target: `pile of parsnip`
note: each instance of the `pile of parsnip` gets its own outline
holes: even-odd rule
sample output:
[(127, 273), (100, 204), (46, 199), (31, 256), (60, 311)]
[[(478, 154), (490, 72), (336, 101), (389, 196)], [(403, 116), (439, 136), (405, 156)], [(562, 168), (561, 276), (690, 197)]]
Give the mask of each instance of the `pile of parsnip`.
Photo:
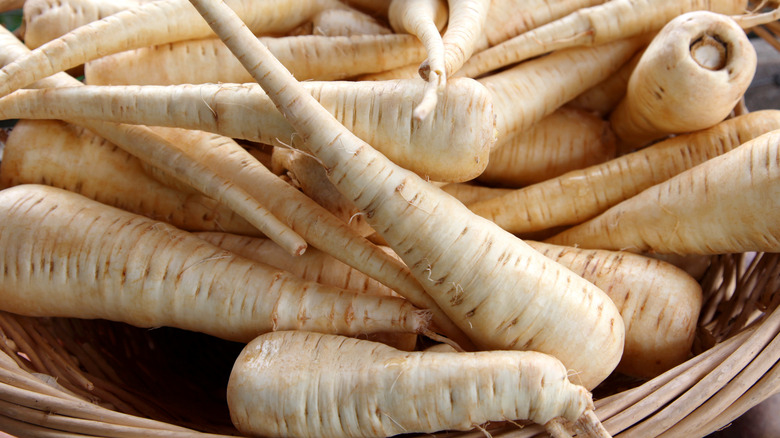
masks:
[(649, 379), (689, 359), (702, 303), (700, 276), (712, 254), (780, 251), (780, 110), (746, 112), (741, 100), (754, 75), (757, 59), (745, 30), (779, 20), (775, 1), (753, 11), (745, 0), (375, 0), (25, 0), (23, 28), (0, 33), (0, 119), (18, 119), (5, 145), (0, 171), (0, 309), (24, 315), (111, 319), (142, 327), (172, 326), (246, 343), (226, 389), (232, 421), (242, 434), (264, 436), (375, 436), (471, 429), (489, 422), (526, 421), (542, 424), (552, 436), (610, 436), (595, 414), (591, 391), (615, 372)]

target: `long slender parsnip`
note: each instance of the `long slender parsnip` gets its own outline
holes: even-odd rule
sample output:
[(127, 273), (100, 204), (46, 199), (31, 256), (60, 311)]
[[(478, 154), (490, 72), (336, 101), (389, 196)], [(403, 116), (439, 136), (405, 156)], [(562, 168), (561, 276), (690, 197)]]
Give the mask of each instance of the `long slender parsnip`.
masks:
[(494, 46), (516, 36), (581, 9), (603, 3), (605, 0), (577, 0), (569, 1), (547, 0), (524, 0), (519, 8), (517, 0), (492, 0), (488, 12), (483, 30), (488, 46)]
[(640, 255), (626, 252), (586, 249), (554, 245), (533, 241), (527, 241), (532, 247), (592, 282), (606, 293), (620, 310), (626, 329), (626, 343), (618, 371), (641, 378), (652, 378), (689, 359), (702, 303), (702, 293), (700, 284), (686, 272), (666, 262)]
[(679, 134), (708, 128), (724, 120), (738, 103), (751, 83), (757, 67), (757, 56), (753, 45), (741, 27), (728, 16), (707, 11), (694, 11), (676, 17), (663, 27), (643, 53), (630, 77), (625, 95), (609, 116), (614, 131), (620, 140), (621, 151), (626, 152), (672, 134)]
[(747, 7), (746, 0), (620, 0), (605, 2), (599, 5), (580, 9), (564, 17), (541, 26), (476, 54), (470, 58), (456, 75), (461, 76), (476, 77), (505, 66), (517, 63), (543, 54), (570, 47), (596, 45), (657, 31), (673, 18), (686, 12), (697, 10), (708, 10), (729, 15), (744, 13)]
[(330, 179), (342, 193), (367, 215), (369, 222), (407, 264), (426, 290), (479, 347), (491, 349), (529, 349), (549, 353), (560, 359), (575, 375), (573, 379), (587, 388), (594, 387), (611, 373), (622, 355), (624, 328), (619, 312), (603, 291), (532, 249), (525, 243), (486, 220), (470, 213), (465, 206), (415, 174), (395, 165), (343, 126), (309, 94), (256, 39), (230, 8), (222, 2), (193, 0), (200, 13), (258, 81), (295, 128), (302, 145), (319, 159), (326, 168)]
[(399, 293), (416, 306), (429, 312), (436, 331), (464, 348), (470, 348), (472, 344), (464, 334), (452, 322), (412, 276), (408, 268), (394, 257), (357, 234), (345, 223), (320, 206), (316, 202), (273, 174), (232, 139), (209, 133), (171, 128), (156, 128), (155, 131), (172, 144), (183, 145), (182, 152), (195, 161), (209, 164), (215, 172), (230, 176), (233, 184), (242, 187), (269, 208), (276, 216), (285, 218), (287, 224), (305, 238), (310, 245), (327, 253), (344, 263), (366, 274)]
[[(136, 49), (98, 58), (87, 63), (84, 70), (86, 83), (93, 85), (161, 85), (215, 83), (236, 83), (253, 82), (251, 77), (220, 40), (213, 38), (190, 40)], [(411, 35), (366, 35), (333, 37), (313, 35), (278, 37), (259, 37), (263, 42), (298, 80), (342, 80), (361, 74), (375, 73), (413, 63), (420, 63), (425, 57), (423, 46)]]
[(78, 27), (104, 18), (118, 12), (136, 7), (141, 3), (149, 0), (117, 0), (113, 1), (91, 0), (25, 0), (23, 7), (24, 31), (24, 41), (26, 46), (33, 49)]
[(780, 153), (780, 128), (749, 141), (730, 151), (683, 172), (620, 203), (594, 218), (548, 239), (550, 243), (596, 248), (680, 254), (715, 254), (758, 251), (769, 252), (780, 252)]
[[(64, 71), (105, 55), (143, 47), (190, 39), (203, 38), (214, 35), (186, 0), (170, 0), (166, 1), (152, 1), (87, 24), (72, 31), (35, 49), (29, 54), (0, 69), (0, 96), (4, 95), (58, 72)], [(232, 7), (236, 9), (256, 33), (271, 34), (283, 33), (310, 19), (313, 15), (325, 9), (344, 7), (338, 0), (276, 0), (264, 1), (242, 0), (229, 0)]]
[(142, 327), (171, 326), (206, 333), (226, 339), (246, 342), (259, 334), (273, 330), (297, 329), (354, 335), (373, 332), (426, 330), (427, 316), (402, 299), (389, 297), (378, 298), (304, 281), (284, 272), (234, 255), (170, 225), (99, 203), (74, 193), (44, 185), (20, 185), (0, 191), (0, 249), (2, 309), (23, 315), (111, 319)]
[(592, 47), (580, 47), (558, 51), (546, 56), (523, 63), (517, 66), (478, 80), (490, 91), (496, 116), (496, 130), (498, 139), (493, 147), (498, 149), (517, 132), (522, 132), (586, 90), (612, 75), (617, 69), (631, 58), (647, 41), (647, 37), (635, 37)]
[[(274, 240), (293, 254), (301, 254), (306, 249), (306, 242), (296, 233), (240, 188), (232, 185), (229, 180), (208, 170), (206, 166), (188, 159), (171, 144), (145, 127), (90, 121), (84, 121), (80, 124), (129, 152), (143, 161), (165, 172), (170, 176), (227, 206), (249, 222), (265, 235)], [(18, 39), (5, 28), (0, 28), (0, 61), (5, 64), (30, 52)], [(36, 86), (44, 88), (59, 86), (81, 86), (81, 82), (63, 73), (38, 81)]]
[(15, 124), (6, 142), (0, 167), (0, 188), (23, 184), (46, 184), (81, 194), (89, 198), (138, 214), (169, 223), (179, 228), (191, 231), (224, 231), (247, 235), (257, 235), (257, 229), (230, 210), (205, 196), (180, 191), (162, 184), (147, 174), (141, 161), (127, 152), (81, 127), (56, 120), (21, 120)]
[(780, 110), (761, 110), (727, 120), (709, 129), (672, 138), (637, 151), (585, 169), (569, 172), (559, 177), (523, 188), (499, 197), (469, 205), (473, 212), (489, 219), (508, 231), (519, 234), (542, 230), (563, 225), (573, 225), (591, 218), (620, 202), (687, 169), (724, 153), (755, 137), (780, 127)]
[(591, 395), (581, 387), (571, 384), (566, 377), (566, 369), (555, 358), (535, 352), (497, 351), (471, 353), (445, 352), (403, 352), (378, 343), (336, 336), (287, 331), (259, 336), (245, 347), (235, 362), (228, 385), (227, 395), (232, 421), (243, 434), (274, 437), (344, 437), (391, 436), (405, 433), (471, 429), (489, 421), (529, 419), (553, 429), (562, 419), (591, 426), (594, 430), (579, 436), (608, 436), (593, 414)]
[[(494, 140), (492, 98), (488, 90), (476, 81), (466, 78), (451, 81), (445, 90), (446, 98), (429, 117), (420, 122), (413, 121), (412, 112), (425, 93), (425, 82), (419, 79), (376, 82), (303, 82), (305, 88), (356, 135), (373, 144), (393, 161), (430, 179), (442, 181), (466, 181), (474, 178), (484, 170)], [(257, 84), (205, 84), (199, 85), (124, 87), (95, 86), (65, 87), (58, 90), (22, 90), (1, 100), (0, 118), (62, 118), (75, 117), (147, 125), (161, 125), (209, 131), (229, 137), (245, 139), (268, 144), (290, 144), (294, 130), (275, 108), (272, 102)]]
[(368, 14), (356, 9), (327, 9), (320, 12), (313, 17), (311, 22), (314, 35), (333, 36), (376, 35), (389, 34), (393, 32), (387, 24), (381, 22), (377, 19)]
[(394, 291), (370, 277), (315, 248), (311, 248), (303, 255), (294, 257), (287, 254), (284, 250), (269, 239), (218, 232), (199, 232), (193, 234), (206, 241), (238, 255), (291, 273), (306, 280), (329, 285), (361, 293), (380, 296), (398, 296)]

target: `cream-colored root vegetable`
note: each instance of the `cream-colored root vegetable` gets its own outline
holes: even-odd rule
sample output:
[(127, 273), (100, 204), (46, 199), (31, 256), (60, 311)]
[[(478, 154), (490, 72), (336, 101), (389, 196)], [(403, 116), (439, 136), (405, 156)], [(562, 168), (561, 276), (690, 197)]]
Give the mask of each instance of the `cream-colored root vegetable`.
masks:
[[(186, 0), (151, 1), (79, 27), (58, 38), (48, 42), (22, 57), (0, 69), (0, 96), (4, 95), (51, 75), (83, 64), (90, 60), (110, 54), (133, 49), (183, 40), (205, 38), (214, 35)], [(279, 34), (294, 28), (324, 9), (346, 7), (337, 0), (272, 0), (259, 2), (251, 0), (229, 0), (231, 5), (252, 28), (254, 32), (265, 34)]]
[(375, 18), (365, 13), (355, 9), (326, 9), (315, 15), (312, 19), (313, 35), (334, 36), (375, 35), (389, 34), (393, 32), (388, 26)]
[(625, 252), (585, 249), (547, 244), (541, 242), (527, 241), (532, 247), (592, 282), (606, 293), (620, 310), (626, 329), (626, 343), (621, 361), (616, 370), (626, 374), (647, 379), (652, 378), (687, 360), (690, 355), (702, 302), (702, 293), (700, 284), (684, 271), (668, 263), (641, 255)]
[(0, 188), (23, 184), (45, 184), (76, 192), (95, 200), (138, 214), (169, 223), (179, 228), (192, 231), (224, 231), (248, 235), (258, 235), (257, 229), (230, 210), (210, 198), (200, 195), (173, 189), (149, 177), (140, 160), (82, 127), (55, 120), (23, 120), (16, 123), (6, 142), (0, 167)]
[(208, 163), (216, 173), (230, 176), (233, 184), (246, 190), (277, 216), (285, 218), (287, 224), (302, 235), (310, 245), (323, 251), (379, 281), (402, 295), (415, 305), (428, 311), (437, 331), (465, 348), (472, 344), (426, 293), (412, 276), (408, 268), (395, 257), (358, 235), (346, 224), (319, 205), (313, 200), (277, 177), (255, 159), (232, 139), (204, 132), (169, 128), (154, 128), (158, 133), (173, 144), (182, 145), (182, 152), (196, 162)]
[[(413, 121), (412, 112), (423, 97), (426, 85), (419, 79), (379, 82), (304, 82), (303, 86), (356, 135), (374, 145), (393, 161), (427, 178), (440, 181), (467, 181), (479, 175), (487, 165), (490, 148), (494, 141), (492, 99), (487, 89), (476, 81), (466, 78), (450, 81), (445, 91), (446, 98), (429, 117), (420, 122)], [(70, 87), (47, 91), (22, 90), (4, 98), (0, 117), (21, 118), (82, 118), (156, 126), (161, 125), (209, 131), (233, 138), (241, 138), (268, 144), (290, 144), (294, 137), (293, 127), (286, 121), (260, 87), (255, 84), (206, 84), (200, 85), (125, 87), (94, 86)]]
[(645, 43), (646, 37), (637, 37), (632, 39), (623, 39), (610, 43), (592, 47), (581, 47), (558, 51), (549, 55), (523, 63), (517, 66), (477, 80), (490, 91), (496, 116), (497, 141), (493, 148), (499, 148), (515, 134), (526, 130), (584, 91), (612, 75), (617, 69), (631, 58)]
[(417, 37), (425, 47), (427, 55), (427, 70), (424, 75), (427, 79), (429, 86), (424, 99), (415, 109), (414, 116), (416, 120), (423, 120), (433, 111), (440, 95), (442, 95), (446, 84), (446, 78), (445, 51), (441, 31), (447, 23), (448, 15), (447, 3), (443, 0), (393, 0), (390, 5), (388, 13), (388, 19), (393, 30), (400, 33), (408, 33)]
[(0, 259), (2, 280), (0, 284), (0, 308), (23, 315), (110, 319), (142, 327), (170, 326), (206, 333), (226, 339), (246, 342), (259, 334), (273, 330), (295, 329), (354, 335), (375, 332), (414, 332), (427, 329), (427, 315), (400, 298), (370, 296), (302, 280), (292, 275), (234, 255), (170, 225), (99, 203), (77, 194), (53, 187), (40, 185), (20, 185), (0, 191)]
[(671, 134), (678, 134), (708, 128), (724, 120), (743, 96), (754, 76), (757, 64), (757, 57), (754, 47), (741, 27), (727, 16), (706, 11), (697, 11), (684, 14), (670, 21), (654, 38), (641, 57), (629, 80), (625, 96), (610, 115), (611, 124), (621, 143), (621, 150), (625, 152)]
[(564, 174), (559, 177), (535, 184), (498, 197), (469, 205), (473, 212), (489, 219), (510, 232), (521, 234), (567, 225), (574, 225), (594, 217), (616, 204), (687, 169), (724, 153), (755, 137), (780, 127), (780, 110), (761, 110), (727, 120), (709, 129), (674, 137), (604, 163)]
[(514, 190), (509, 188), (497, 188), (485, 186), (471, 182), (465, 183), (450, 183), (442, 186), (441, 189), (457, 199), (462, 203), (467, 206), (474, 203), (483, 201), (509, 193)]
[(278, 174), (285, 173), (290, 176), (293, 182), (304, 193), (349, 226), (358, 234), (362, 236), (369, 236), (375, 232), (366, 221), (364, 215), (348, 200), (344, 198), (327, 178), (326, 171), (314, 158), (293, 149), (276, 147), (273, 152), (272, 157), (273, 171)]
[(520, 187), (553, 178), (570, 171), (601, 163), (615, 157), (617, 150), (616, 138), (607, 121), (591, 113), (571, 108), (562, 107), (525, 130), (516, 132), (511, 139), (503, 142), (502, 146), (492, 150), (486, 169), (477, 179), (486, 185), (509, 187)]
[(659, 30), (672, 19), (685, 12), (699, 10), (707, 10), (727, 14), (742, 14), (747, 6), (746, 0), (619, 0), (579, 9), (566, 16), (524, 33), (472, 56), (455, 75), (461, 76), (478, 77), (501, 67), (508, 66), (547, 53), (571, 47), (596, 45), (640, 35), (653, 33)]
[(623, 65), (617, 72), (598, 84), (582, 93), (568, 103), (567, 106), (592, 112), (602, 117), (607, 117), (613, 110), (625, 95), (629, 79), (641, 56), (642, 52), (638, 52), (632, 59)]
[(26, 0), (23, 6), (24, 32), (24, 44), (31, 49), (36, 48), (47, 42), (59, 37), (78, 27), (104, 18), (115, 13), (135, 7), (147, 0), (121, 0), (113, 1), (91, 0)]
[(517, 0), (492, 0), (483, 30), (488, 46), (493, 46), (528, 31), (581, 9), (603, 3), (605, 0), (577, 0), (567, 1), (545, 0), (525, 0), (519, 8)]
[[(239, 83), (252, 82), (252, 79), (231, 54), (221, 41), (215, 38), (184, 41), (136, 49), (102, 57), (89, 62), (85, 65), (85, 80), (89, 85), (156, 85), (221, 83)], [(386, 35), (328, 36), (313, 35), (272, 37), (260, 37), (263, 42), (298, 80), (342, 80), (362, 74), (375, 73), (421, 61), (426, 55), (423, 47), (412, 35)]]
[(770, 252), (780, 251), (780, 204), (780, 128), (746, 142), (732, 150), (681, 173), (618, 204), (596, 217), (548, 239), (550, 243), (595, 248), (682, 254), (715, 254), (757, 251)]
[[(170, 176), (227, 206), (249, 222), (265, 235), (274, 240), (293, 254), (301, 254), (306, 249), (306, 242), (296, 233), (242, 189), (233, 185), (228, 179), (211, 171), (202, 163), (192, 161), (170, 143), (144, 126), (136, 126), (80, 120), (79, 124), (91, 130), (100, 136), (121, 147), (143, 161), (165, 172)], [(31, 53), (14, 35), (4, 28), (0, 28), (0, 44), (3, 49), (0, 53), (0, 62), (7, 63)], [(82, 85), (78, 80), (63, 73), (39, 80), (34, 86), (44, 88), (60, 86), (75, 88)], [(69, 116), (63, 120), (72, 120)]]
[(300, 144), (321, 161), (334, 185), (366, 215), (370, 223), (404, 261), (426, 290), (450, 317), (479, 347), (487, 349), (529, 349), (553, 354), (574, 374), (572, 379), (588, 388), (594, 387), (611, 373), (621, 356), (624, 336), (622, 317), (607, 296), (592, 284), (533, 250), (525, 243), (486, 220), (473, 214), (459, 202), (415, 174), (395, 165), (343, 126), (306, 91), (251, 34), (229, 7), (221, 2), (192, 0), (206, 20), (264, 88), (297, 131)]
[[(232, 139), (207, 134), (202, 140), (202, 132), (182, 130), (173, 128), (157, 128), (167, 138), (176, 143), (191, 145), (194, 159), (204, 162), (223, 163), (220, 171), (232, 175), (234, 183), (245, 188), (258, 199), (262, 200), (275, 215), (286, 218), (288, 224), (302, 235), (313, 246), (378, 281), (403, 296), (416, 306), (429, 312), (432, 323), (432, 330), (464, 348), (473, 348), (473, 344), (425, 291), (404, 263), (398, 260), (397, 256), (363, 238), (348, 225), (319, 205), (312, 199), (274, 175), (266, 168), (250, 158)], [(224, 156), (240, 157), (238, 159), (223, 161)]]
[[(533, 352), (503, 351), (475, 352), (405, 352), (377, 343), (337, 336), (300, 332), (279, 332), (258, 337), (245, 347), (235, 362), (228, 385), (227, 396), (232, 421), (242, 433), (273, 437), (343, 437), (388, 436), (416, 432), (429, 433), (446, 430), (468, 430), (489, 421), (528, 419), (547, 426), (555, 437), (566, 436), (561, 423), (586, 423), (594, 418), (591, 397), (585, 389), (569, 383), (565, 366), (551, 356)], [(609, 436), (600, 424), (595, 424), (592, 431), (577, 436)]]
[(329, 285), (361, 293), (380, 296), (399, 296), (396, 292), (367, 275), (315, 248), (311, 248), (301, 256), (292, 256), (288, 254), (279, 246), (267, 238), (259, 238), (220, 232), (199, 232), (194, 234), (198, 237), (208, 242), (233, 253), (291, 273), (306, 280)]

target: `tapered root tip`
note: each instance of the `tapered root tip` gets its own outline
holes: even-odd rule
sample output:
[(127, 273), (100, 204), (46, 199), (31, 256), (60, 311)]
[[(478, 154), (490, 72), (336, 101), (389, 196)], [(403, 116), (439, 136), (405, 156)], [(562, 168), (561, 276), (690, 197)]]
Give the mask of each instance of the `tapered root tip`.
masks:
[(578, 435), (581, 435), (585, 437), (602, 438), (611, 438), (611, 436), (605, 428), (592, 409), (587, 409), (577, 421), (575, 425)]
[(413, 112), (413, 118), (418, 122), (427, 118), (435, 109), (438, 102), (438, 96), (443, 94), (446, 81), (444, 74), (436, 71), (430, 71), (427, 79), (428, 83), (424, 92), (423, 99), (415, 108)]

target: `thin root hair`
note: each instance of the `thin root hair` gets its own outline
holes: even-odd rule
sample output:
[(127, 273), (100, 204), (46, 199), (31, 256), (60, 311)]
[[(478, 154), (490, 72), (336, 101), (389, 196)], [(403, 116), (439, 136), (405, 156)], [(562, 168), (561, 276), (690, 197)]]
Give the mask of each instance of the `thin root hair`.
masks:
[(295, 137), (298, 133), (293, 132), (290, 137), (290, 144), (286, 143), (277, 137), (274, 138), (275, 142), (279, 144), (273, 144), (273, 146), (285, 148), (299, 153), (314, 160), (328, 172), (328, 168), (324, 165), (323, 161), (316, 156), (309, 152), (299, 148), (293, 146)]
[(358, 211), (350, 217), (347, 223), (350, 224), (352, 224), (353, 219), (355, 219), (361, 216), (364, 216), (365, 214), (364, 212), (360, 211)]

